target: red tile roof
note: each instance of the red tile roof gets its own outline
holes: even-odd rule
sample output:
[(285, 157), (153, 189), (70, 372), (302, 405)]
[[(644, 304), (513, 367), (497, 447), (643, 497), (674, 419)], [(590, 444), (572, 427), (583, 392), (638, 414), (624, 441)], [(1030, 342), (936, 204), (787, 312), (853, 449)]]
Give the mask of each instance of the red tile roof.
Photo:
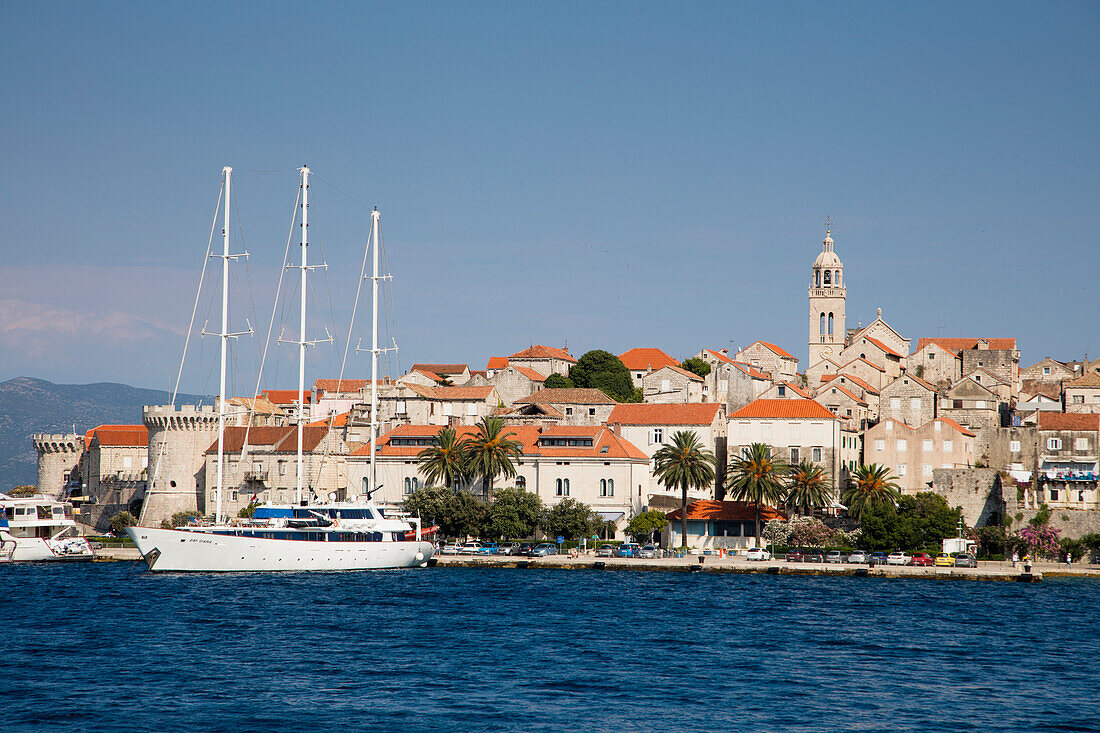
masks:
[(89, 446), (93, 441), (98, 441), (99, 445), (105, 447), (148, 447), (148, 431), (144, 425), (101, 425), (86, 432), (85, 448)]
[(763, 372), (752, 365), (747, 363), (731, 361), (729, 363), (750, 376), (754, 378), (766, 380), (770, 378), (769, 374)]
[(808, 399), (757, 399), (732, 414), (730, 418), (793, 418), (836, 419), (836, 415), (815, 401)]
[(866, 392), (875, 394), (879, 394), (879, 390), (857, 376), (841, 372), (836, 374), (827, 374), (822, 376), (822, 381), (830, 381), (838, 377), (842, 377), (856, 385)]
[(1064, 383), (1064, 387), (1100, 387), (1100, 374), (1093, 372), (1089, 372), (1074, 380), (1070, 381)]
[(977, 434), (964, 427), (952, 419), (944, 417), (939, 417), (932, 421), (937, 420), (945, 424), (963, 434), (974, 438)]
[[(955, 353), (976, 348), (979, 338), (922, 337), (918, 339), (917, 350), (921, 349), (930, 343), (935, 343), (945, 350)], [(988, 342), (989, 350), (1016, 350), (1016, 338), (990, 338), (984, 340)]]
[(331, 425), (333, 427), (342, 427), (346, 426), (351, 412), (346, 412), (329, 417), (317, 420), (307, 423), (307, 427), (322, 427)]
[(666, 368), (688, 378), (689, 380), (703, 382), (704, 378), (690, 371), (684, 369), (676, 365), (665, 365), (662, 369)]
[(513, 369), (514, 369), (521, 374), (534, 381), (541, 383), (545, 381), (547, 377), (543, 375), (535, 370), (528, 367), (515, 365), (511, 365)]
[(545, 404), (618, 404), (616, 400), (612, 399), (600, 390), (592, 388), (542, 388), (530, 395), (516, 401), (516, 404), (530, 403)]
[[(551, 426), (507, 425), (504, 433), (512, 433), (511, 439), (520, 443), (522, 452), (525, 457), (541, 456), (551, 458), (592, 458), (604, 460), (616, 458), (625, 458), (648, 462), (648, 455), (604, 426)], [(398, 457), (416, 457), (425, 446), (391, 446), (391, 439), (395, 437), (435, 437), (443, 426), (403, 425), (381, 436), (378, 455)], [(539, 439), (544, 436), (577, 437), (592, 437), (593, 446), (576, 446), (560, 447), (539, 445)], [(470, 426), (459, 426), (454, 428), (460, 441), (469, 439), (477, 435), (477, 428)], [(369, 456), (371, 448), (367, 445), (352, 452), (353, 456)]]
[(715, 350), (709, 349), (703, 349), (704, 352), (710, 355), (716, 359), (728, 363), (733, 363), (733, 360), (725, 354)]
[(640, 425), (711, 425), (723, 406), (719, 403), (674, 403), (670, 404), (648, 403), (617, 404), (608, 418), (607, 424)]
[(643, 371), (649, 369), (655, 371), (665, 366), (677, 366), (681, 363), (659, 348), (634, 348), (618, 356), (629, 371)]
[[(756, 515), (756, 505), (751, 502), (703, 500), (696, 500), (689, 503), (687, 509), (687, 519), (701, 521), (755, 521)], [(766, 505), (761, 505), (761, 523), (775, 519), (786, 520), (786, 515), (776, 509)], [(677, 509), (667, 514), (670, 520), (680, 520), (682, 515), (682, 509)]]
[[(359, 390), (370, 386), (372, 380), (366, 379), (334, 379), (327, 378), (315, 380), (314, 387), (320, 394), (326, 392), (355, 392)], [(386, 380), (379, 380), (382, 383)]]
[(441, 400), (487, 400), (495, 388), (491, 385), (478, 387), (454, 386), (426, 386), (408, 382), (405, 387), (428, 399)]
[(510, 360), (521, 359), (541, 359), (554, 358), (575, 363), (577, 360), (566, 351), (553, 347), (541, 345), (536, 345), (516, 353), (509, 357)]
[[(837, 384), (826, 387), (829, 389), (834, 389), (860, 404), (866, 406), (867, 402), (849, 390), (841, 384)], [(819, 393), (818, 397), (823, 397)]]
[(869, 336), (863, 336), (863, 338), (879, 348), (887, 354), (900, 358), (902, 355), (892, 349), (877, 339)]
[[(297, 452), (297, 426), (261, 427), (253, 427), (249, 428), (233, 426), (225, 428), (223, 443), (225, 452), (242, 452), (247, 432), (247, 444), (252, 447), (262, 447), (266, 450), (280, 453)], [(313, 451), (329, 432), (327, 427), (306, 425), (303, 432), (303, 453)], [(206, 454), (217, 454), (218, 444), (216, 438), (207, 450)]]
[[(297, 404), (299, 395), (298, 390), (287, 390), (269, 389), (262, 391), (262, 394), (257, 396), (265, 398), (277, 405), (286, 405)], [(312, 392), (308, 389), (304, 391), (304, 402), (308, 404), (312, 403)]]
[(414, 370), (449, 376), (462, 374), (468, 371), (468, 364), (423, 364), (419, 363), (411, 365), (410, 372)]
[(781, 385), (789, 388), (802, 398), (807, 399), (811, 399), (812, 397), (809, 393), (800, 387), (788, 381), (781, 381), (776, 383), (776, 386)]
[(436, 382), (440, 382), (444, 381), (444, 376), (427, 370), (417, 368), (415, 369), (411, 369), (406, 376), (410, 375), (414, 373), (422, 375)]
[(759, 340), (750, 345), (750, 347), (755, 344), (761, 344), (783, 358), (794, 359), (796, 358), (780, 347), (774, 344), (760, 340)]
[(1060, 413), (1044, 411), (1040, 411), (1038, 421), (1041, 430), (1077, 430), (1100, 431), (1100, 414), (1068, 413)]
[(490, 357), (487, 366), (487, 370), (496, 370), (506, 368), (509, 364), (509, 359), (506, 357)]

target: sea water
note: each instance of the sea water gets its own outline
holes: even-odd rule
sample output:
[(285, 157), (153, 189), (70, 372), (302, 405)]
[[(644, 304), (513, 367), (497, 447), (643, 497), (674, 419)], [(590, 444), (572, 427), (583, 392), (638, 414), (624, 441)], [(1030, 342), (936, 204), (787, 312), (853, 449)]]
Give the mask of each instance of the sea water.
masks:
[(1040, 584), (988, 582), (579, 570), (447, 569), (298, 574), (154, 575), (129, 562), (77, 566), (31, 565), (0, 568), (3, 629), (0, 645), (0, 730), (5, 731), (579, 731), (811, 731), (1100, 730), (1100, 645), (1097, 641), (1100, 581), (1052, 579)]

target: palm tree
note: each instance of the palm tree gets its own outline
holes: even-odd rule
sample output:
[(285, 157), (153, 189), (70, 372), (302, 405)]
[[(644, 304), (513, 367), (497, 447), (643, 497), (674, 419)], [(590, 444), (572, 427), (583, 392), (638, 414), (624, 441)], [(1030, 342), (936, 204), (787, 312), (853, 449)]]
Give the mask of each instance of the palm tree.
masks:
[(859, 520), (867, 508), (888, 503), (896, 504), (900, 497), (900, 490), (895, 477), (890, 475), (889, 467), (874, 464), (869, 465), (861, 465), (855, 470), (851, 479), (842, 493), (842, 501), (848, 508), (848, 514)]
[(770, 446), (763, 443), (754, 443), (740, 456), (733, 458), (729, 463), (727, 485), (731, 496), (735, 499), (754, 502), (755, 512), (756, 545), (760, 547), (761, 523), (761, 504), (768, 504), (778, 506), (783, 499), (785, 491), (783, 479), (789, 471), (788, 467), (781, 459), (774, 457)]
[(822, 466), (804, 460), (797, 465), (791, 468), (787, 488), (786, 502), (789, 507), (810, 514), (815, 508), (827, 506), (832, 493), (828, 483), (828, 477)]
[(702, 443), (694, 431), (678, 431), (671, 436), (671, 443), (660, 448), (653, 456), (655, 463), (654, 475), (668, 488), (680, 487), (682, 492), (681, 517), (681, 545), (687, 547), (687, 494), (689, 487), (702, 488), (713, 482), (715, 474), (715, 458), (712, 452), (704, 448)]
[(451, 488), (463, 482), (467, 477), (467, 445), (465, 441), (459, 441), (455, 430), (446, 426), (439, 431), (435, 445), (424, 448), (417, 456), (420, 471), (431, 486), (441, 482), (444, 487)]
[(491, 490), (496, 477), (502, 474), (507, 478), (513, 477), (517, 474), (512, 458), (519, 458), (522, 454), (520, 442), (509, 439), (516, 434), (512, 432), (504, 432), (505, 424), (500, 417), (483, 417), (477, 426), (477, 433), (468, 443), (469, 468), (470, 474), (482, 477), (487, 497)]

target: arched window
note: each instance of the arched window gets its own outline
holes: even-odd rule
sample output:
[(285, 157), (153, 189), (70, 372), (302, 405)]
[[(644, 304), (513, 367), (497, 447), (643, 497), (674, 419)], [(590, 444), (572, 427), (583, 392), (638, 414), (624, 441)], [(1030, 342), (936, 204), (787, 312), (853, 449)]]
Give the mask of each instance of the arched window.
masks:
[(564, 496), (570, 496), (570, 479), (564, 479)]
[(606, 479), (600, 479), (600, 497), (607, 497), (607, 483)]
[(607, 479), (607, 496), (614, 496), (614, 483), (613, 479)]
[(412, 481), (408, 476), (404, 480), (404, 493), (407, 495), (412, 493)]
[(829, 313), (828, 318), (828, 335), (833, 335), (834, 331), (834, 318), (833, 313)]
[(563, 496), (563, 484), (562, 479), (556, 479), (556, 496)]
[(831, 271), (825, 269), (824, 274), (824, 285), (831, 285)]
[(414, 491), (418, 489), (419, 487), (419, 482), (418, 478), (414, 477), (412, 479), (412, 487)]
[(821, 270), (815, 270), (815, 287), (821, 287)]
[(364, 476), (362, 480), (362, 489), (364, 494), (368, 494), (370, 489), (369, 482), (369, 476)]
[(826, 327), (825, 314), (822, 312), (820, 315), (820, 322), (819, 331), (821, 335), (825, 335), (826, 331)]
[(525, 477), (521, 475), (516, 477), (515, 486), (518, 489), (522, 490), (526, 490), (527, 483)]
[(841, 277), (842, 273), (839, 269), (835, 273), (834, 282), (838, 287), (841, 283)]

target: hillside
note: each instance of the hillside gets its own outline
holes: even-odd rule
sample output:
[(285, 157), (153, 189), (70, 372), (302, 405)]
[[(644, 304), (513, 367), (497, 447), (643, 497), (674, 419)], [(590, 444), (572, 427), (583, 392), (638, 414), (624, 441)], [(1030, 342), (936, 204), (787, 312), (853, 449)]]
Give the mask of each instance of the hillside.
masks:
[[(168, 404), (170, 394), (161, 390), (142, 389), (115, 383), (101, 383), (82, 385), (61, 385), (30, 377), (20, 377), (0, 383), (0, 491), (19, 485), (35, 483), (37, 474), (37, 456), (30, 440), (33, 433), (71, 433), (75, 424), (77, 433), (82, 433), (100, 424), (136, 424), (141, 422), (143, 404)], [(180, 394), (176, 404), (212, 404), (212, 398)]]

